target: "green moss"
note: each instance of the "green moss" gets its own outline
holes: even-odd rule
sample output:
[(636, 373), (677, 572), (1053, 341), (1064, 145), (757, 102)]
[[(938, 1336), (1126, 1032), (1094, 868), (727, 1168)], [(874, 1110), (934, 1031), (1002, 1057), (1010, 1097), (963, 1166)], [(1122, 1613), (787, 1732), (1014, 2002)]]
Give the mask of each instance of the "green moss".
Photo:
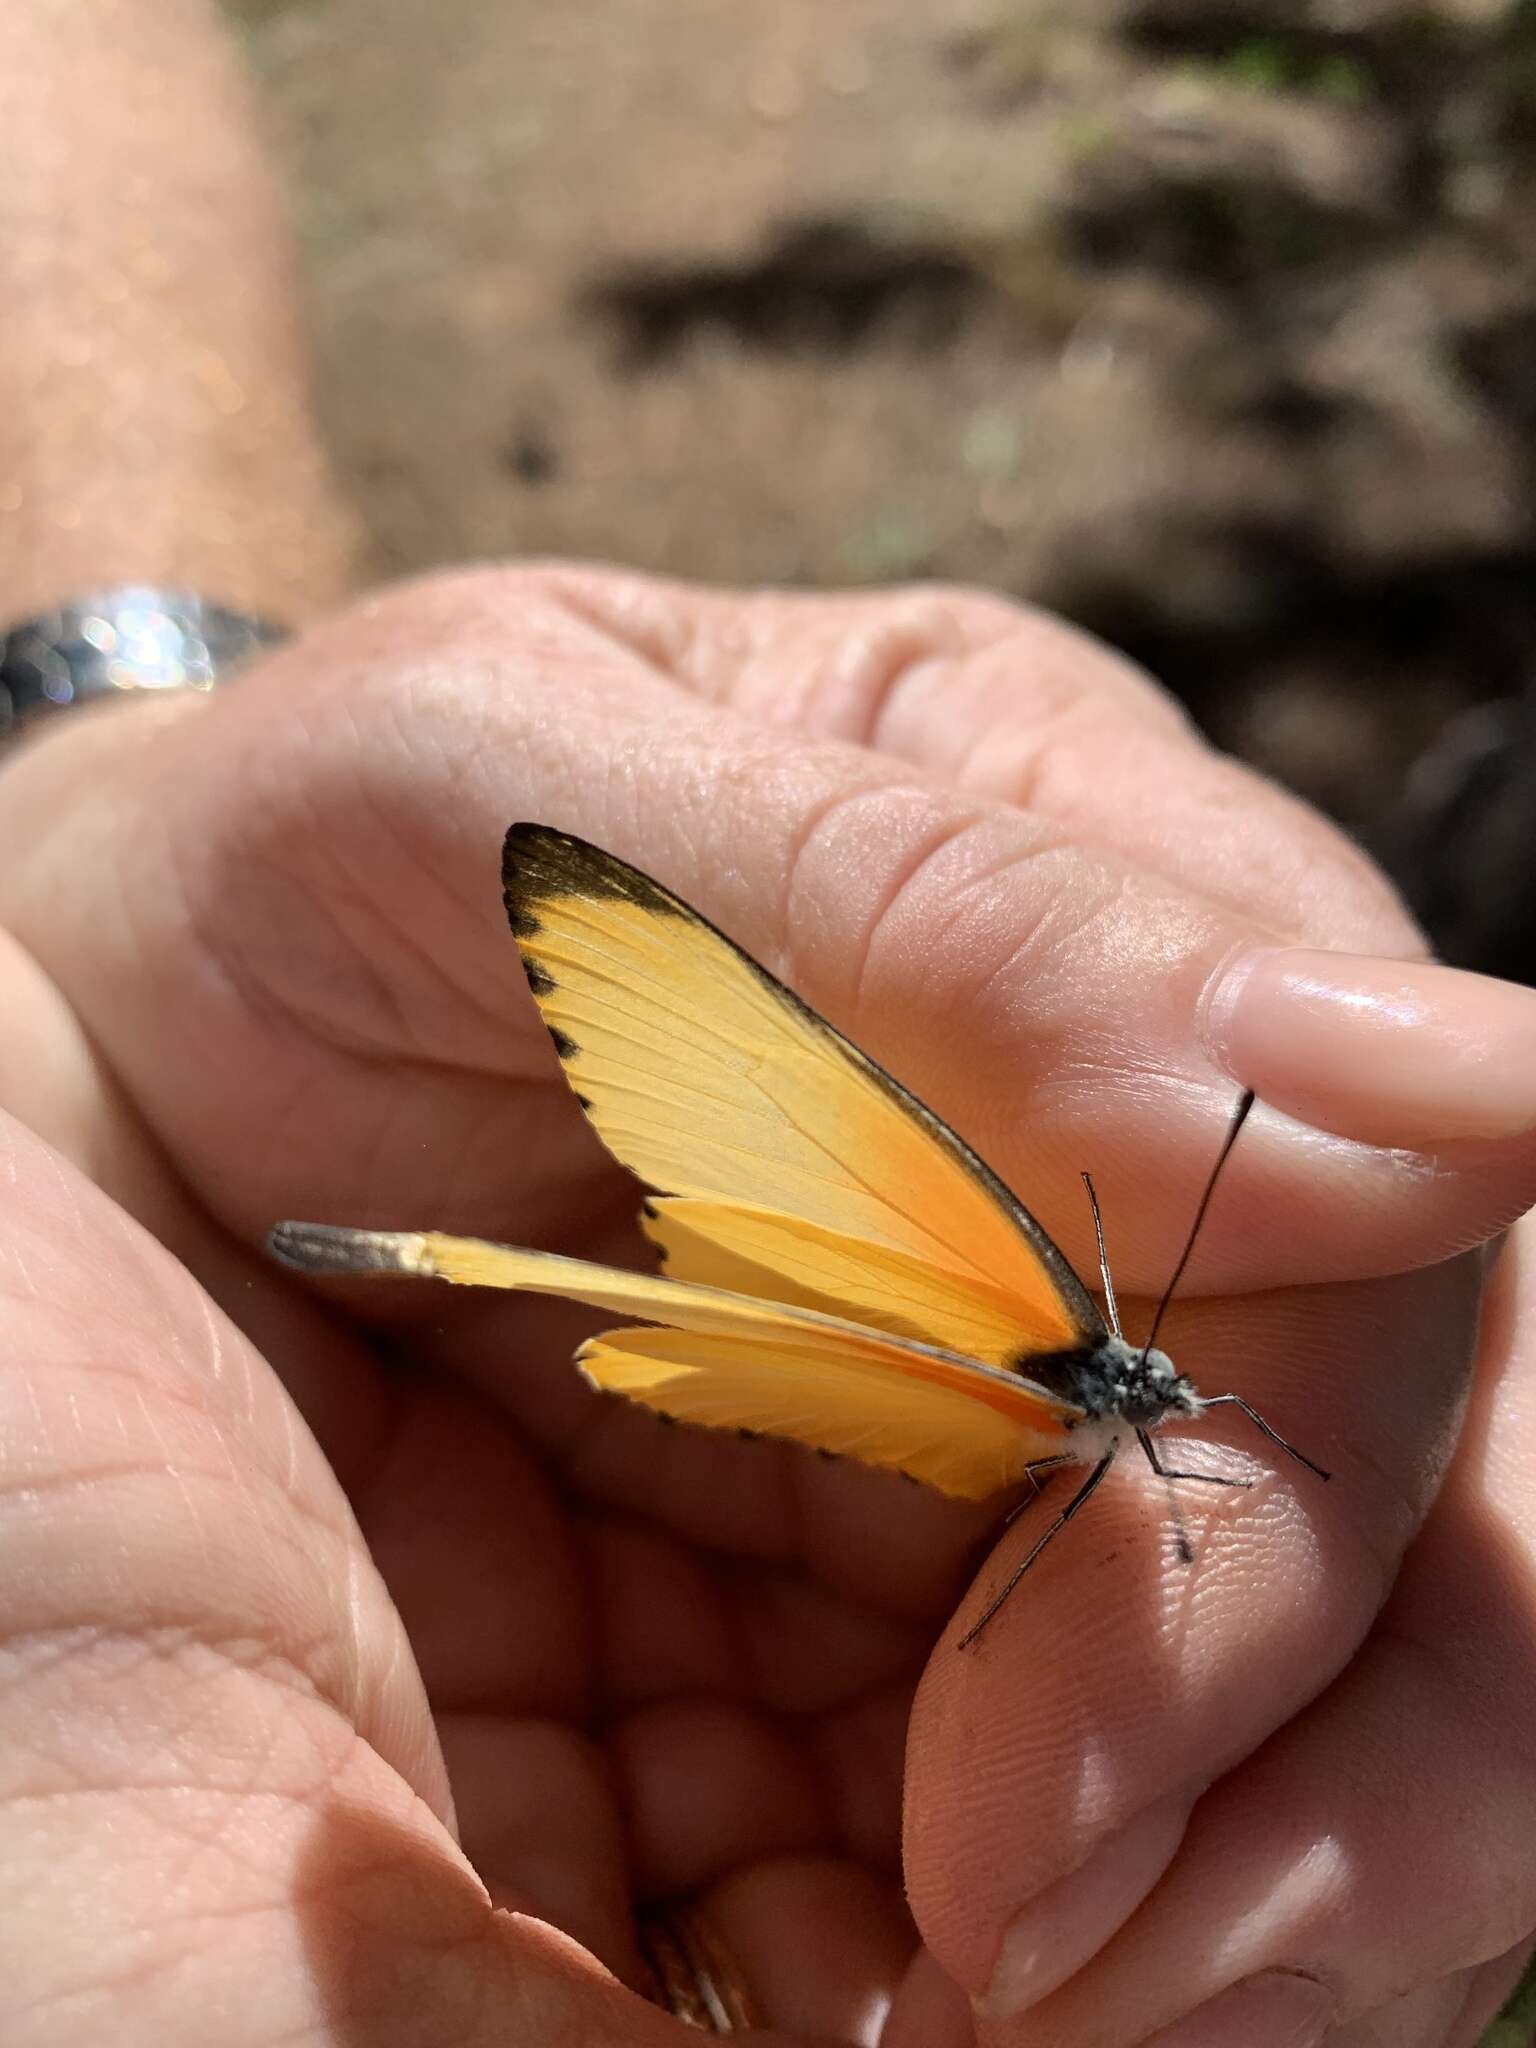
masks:
[(1294, 93), (1329, 99), (1341, 104), (1361, 105), (1373, 96), (1372, 79), (1363, 64), (1339, 51), (1319, 51), (1302, 41), (1277, 34), (1249, 36), (1212, 60), (1210, 68), (1225, 80), (1251, 92), (1267, 94)]
[(1371, 96), (1371, 83), (1363, 67), (1346, 56), (1336, 55), (1320, 60), (1315, 69), (1312, 88), (1318, 95), (1346, 105), (1363, 105)]
[(1287, 90), (1295, 84), (1296, 64), (1284, 41), (1277, 37), (1253, 37), (1237, 45), (1222, 58), (1216, 59), (1216, 67), (1231, 81), (1251, 91), (1269, 93)]
[(892, 504), (877, 509), (845, 542), (841, 553), (850, 571), (862, 581), (881, 582), (902, 580), (922, 572), (932, 554), (933, 538), (929, 522), (920, 511), (908, 506)]

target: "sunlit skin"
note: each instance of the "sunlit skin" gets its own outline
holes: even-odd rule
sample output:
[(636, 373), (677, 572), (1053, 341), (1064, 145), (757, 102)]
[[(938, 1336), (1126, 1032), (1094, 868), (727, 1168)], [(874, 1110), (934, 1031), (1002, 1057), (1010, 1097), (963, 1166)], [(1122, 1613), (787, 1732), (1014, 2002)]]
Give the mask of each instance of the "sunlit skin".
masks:
[[(4, 1702), (0, 2031), (29, 2043), (205, 2041), (211, 2009), (229, 2042), (671, 2044), (695, 2038), (636, 1995), (635, 1904), (683, 1893), (703, 1905), (776, 2038), (1130, 2048), (1246, 1978), (1234, 2040), (1263, 2044), (1255, 1997), (1303, 2002), (1335, 2043), (1469, 2048), (1536, 1927), (1528, 1700), (1536, 1593), (1536, 1309), (1522, 1226), (1508, 1243), (1472, 1362), (1482, 1243), (1536, 1192), (1536, 1080), (1520, 1009), (1454, 984), (1510, 1135), (1466, 1138), (1467, 1074), (1436, 1090), (1437, 971), (1405, 968), (1426, 1002), (1391, 1074), (1432, 1150), (1361, 1148), (1384, 1114), (1342, 1021), (1337, 1062), (1218, 1064), (1204, 1036), (1213, 985), (1257, 938), (1413, 958), (1419, 942), (1363, 859), (1308, 812), (1206, 751), (1145, 679), (1048, 619), (954, 591), (788, 601), (544, 568), (444, 576), (369, 600), (216, 696), (81, 715), (0, 771), (4, 1147)], [(1036, 1207), (1080, 1272), (1096, 1270), (1081, 1169), (1094, 1173), (1129, 1336), (1170, 1271), (1241, 1080), (1310, 1112), (1310, 1124), (1261, 1106), (1245, 1130), (1160, 1343), (1200, 1388), (1234, 1388), (1334, 1473), (1326, 1487), (1227, 1410), (1163, 1429), (1160, 1447), (1254, 1485), (1182, 1490), (1194, 1563), (1173, 1554), (1163, 1485), (1127, 1456), (970, 1653), (955, 1647), (1045, 1509), (961, 1508), (898, 1478), (679, 1427), (592, 1397), (567, 1362), (592, 1319), (564, 1306), (423, 1285), (301, 1282), (263, 1256), (265, 1229), (285, 1213), (451, 1229), (608, 1259), (638, 1256), (634, 1191), (590, 1137), (537, 1021), (497, 897), (496, 848), (512, 816), (555, 820), (667, 879), (944, 1113)]]

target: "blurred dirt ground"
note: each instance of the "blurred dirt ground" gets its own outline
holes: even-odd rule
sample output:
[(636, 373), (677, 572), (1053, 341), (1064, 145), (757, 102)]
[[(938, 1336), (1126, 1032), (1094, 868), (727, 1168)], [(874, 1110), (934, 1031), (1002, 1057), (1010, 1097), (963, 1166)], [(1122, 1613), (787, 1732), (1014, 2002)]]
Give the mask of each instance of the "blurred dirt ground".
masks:
[(1054, 605), (1148, 661), (1218, 739), (1323, 803), (1391, 859), (1451, 956), (1536, 975), (1536, 723), (1525, 695), (1536, 664), (1536, 0), (1258, 0), (777, 0), (771, 9), (668, 0), (228, 0), (268, 91), (306, 255), (325, 421), (389, 575), (449, 560), (557, 552), (727, 583), (964, 579)]

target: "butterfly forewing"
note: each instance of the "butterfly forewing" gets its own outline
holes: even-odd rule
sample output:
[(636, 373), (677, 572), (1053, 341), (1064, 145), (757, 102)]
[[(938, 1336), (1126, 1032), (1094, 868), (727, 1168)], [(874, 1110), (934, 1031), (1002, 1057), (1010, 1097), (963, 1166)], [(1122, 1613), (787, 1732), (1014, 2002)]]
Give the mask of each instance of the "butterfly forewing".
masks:
[[(736, 1210), (774, 1213), (822, 1234), (818, 1256), (824, 1281), (835, 1281), (833, 1246), (866, 1244), (949, 1278), (928, 1297), (937, 1324), (919, 1327), (928, 1342), (950, 1345), (956, 1296), (967, 1283), (981, 1295), (969, 1322), (994, 1325), (991, 1354), (1019, 1359), (1091, 1345), (1104, 1333), (1098, 1311), (1053, 1243), (982, 1162), (941, 1121), (746, 954), (661, 886), (600, 849), (540, 826), (515, 826), (508, 836), (504, 867), (507, 907), (537, 1001), (582, 1106), (612, 1152), (652, 1188), (701, 1203), (690, 1219), (694, 1241), (714, 1235), (724, 1255), (743, 1257)], [(854, 1321), (868, 1313), (873, 1280), (852, 1285), (845, 1263), (841, 1285), (810, 1288)], [(799, 1289), (784, 1247), (764, 1260), (761, 1237), (751, 1262)], [(995, 1325), (999, 1297), (1014, 1304), (1016, 1341), (1007, 1341)]]

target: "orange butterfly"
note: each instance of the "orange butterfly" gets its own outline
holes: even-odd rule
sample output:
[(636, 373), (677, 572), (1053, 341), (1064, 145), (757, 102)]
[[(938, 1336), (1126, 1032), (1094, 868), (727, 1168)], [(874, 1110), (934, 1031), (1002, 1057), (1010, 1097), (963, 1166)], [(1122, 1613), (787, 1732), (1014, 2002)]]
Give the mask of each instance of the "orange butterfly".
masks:
[[(999, 1179), (947, 1125), (742, 950), (660, 884), (592, 844), (539, 825), (514, 824), (505, 840), (506, 906), (531, 988), (577, 1100), (613, 1155), (658, 1192), (641, 1214), (666, 1271), (656, 1276), (436, 1233), (387, 1233), (299, 1223), (278, 1224), (270, 1245), (287, 1264), (312, 1272), (415, 1275), (561, 1296), (644, 1321), (588, 1340), (575, 1359), (590, 1383), (682, 1421), (784, 1437), (898, 1471), (954, 1496), (979, 1500), (1050, 1465), (1087, 1463), (1090, 1476), (965, 1639), (972, 1640), (1053, 1535), (1087, 1501), (1128, 1432), (1165, 1476), (1229, 1483), (1205, 1474), (1166, 1473), (1147, 1434), (1170, 1416), (1192, 1417), (1235, 1394), (1203, 1399), (1162, 1351), (1123, 1338), (1105, 1270), (1110, 1326), (1052, 1239)], [(1218, 1170), (1252, 1102), (1248, 1096), (1232, 1125)]]

